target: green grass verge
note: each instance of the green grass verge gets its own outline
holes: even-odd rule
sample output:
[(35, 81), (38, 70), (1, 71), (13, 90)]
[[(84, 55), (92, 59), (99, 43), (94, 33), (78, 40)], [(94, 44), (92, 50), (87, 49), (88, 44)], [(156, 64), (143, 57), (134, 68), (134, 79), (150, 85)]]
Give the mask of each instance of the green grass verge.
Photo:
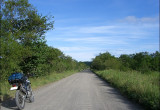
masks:
[(159, 79), (159, 74), (158, 72), (154, 72), (150, 74), (142, 74), (138, 72), (134, 71), (128, 72), (124, 72), (113, 70), (105, 70), (103, 71), (95, 71), (95, 73), (111, 84), (115, 87), (119, 89), (121, 92), (123, 94), (129, 98), (139, 103), (144, 106), (145, 109), (152, 110), (159, 110), (160, 108), (160, 96)]
[[(68, 72), (58, 73), (52, 73), (49, 75), (37, 78), (29, 78), (29, 79), (31, 82), (32, 89), (34, 90), (40, 87), (45, 85), (59, 80), (66, 77), (71, 75), (79, 71), (66, 71)], [(0, 90), (1, 94), (0, 93), (1, 97), (0, 97), (2, 101), (6, 100), (10, 98), (13, 98), (15, 94), (16, 91), (10, 91), (11, 84), (10, 86), (8, 82), (9, 81), (4, 81), (0, 83), (1, 91)]]

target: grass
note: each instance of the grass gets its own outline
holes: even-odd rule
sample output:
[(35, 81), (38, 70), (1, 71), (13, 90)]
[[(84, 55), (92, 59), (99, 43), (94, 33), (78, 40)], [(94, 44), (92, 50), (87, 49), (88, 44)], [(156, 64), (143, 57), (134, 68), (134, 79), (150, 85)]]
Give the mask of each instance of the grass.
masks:
[[(66, 71), (68, 72), (58, 73), (52, 73), (49, 75), (37, 78), (29, 78), (29, 79), (31, 82), (32, 89), (34, 90), (40, 87), (45, 85), (59, 80), (73, 74), (77, 72), (78, 71)], [(9, 81), (4, 81), (0, 83), (1, 92), (0, 96), (1, 94), (0, 100), (4, 101), (5, 100), (10, 99), (8, 98), (13, 98), (15, 94), (16, 91), (10, 91), (11, 84), (10, 86), (8, 82)]]
[(135, 71), (125, 72), (118, 71), (114, 70), (106, 70), (102, 71), (95, 71), (95, 73), (111, 84), (115, 87), (119, 89), (121, 92), (123, 94), (129, 98), (139, 103), (144, 106), (145, 109), (154, 110), (159, 110), (160, 108), (160, 96), (159, 79), (159, 74), (158, 72), (154, 72), (150, 74), (143, 74)]

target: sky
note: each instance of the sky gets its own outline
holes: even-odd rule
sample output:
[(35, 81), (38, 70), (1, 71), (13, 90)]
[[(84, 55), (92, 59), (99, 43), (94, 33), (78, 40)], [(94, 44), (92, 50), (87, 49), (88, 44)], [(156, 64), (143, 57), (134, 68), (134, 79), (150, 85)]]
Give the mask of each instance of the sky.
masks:
[(74, 59), (78, 61), (92, 61), (93, 58), (101, 53), (108, 52), (118, 58), (121, 54), (130, 54), (148, 51), (146, 52), (152, 53), (159, 50), (159, 0), (29, 0), (29, 4), (30, 3), (43, 15), (50, 15), (54, 16), (54, 29), (47, 32), (45, 36), (46, 36), (47, 44), (52, 47), (60, 49), (65, 55), (69, 55)]

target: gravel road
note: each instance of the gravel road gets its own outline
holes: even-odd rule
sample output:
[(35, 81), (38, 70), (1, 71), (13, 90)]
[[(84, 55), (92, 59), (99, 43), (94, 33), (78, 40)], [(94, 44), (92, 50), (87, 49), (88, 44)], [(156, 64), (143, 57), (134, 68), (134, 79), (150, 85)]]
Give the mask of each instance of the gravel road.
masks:
[[(35, 97), (35, 102), (33, 103), (27, 103), (26, 101), (25, 109), (23, 110), (142, 110), (142, 108), (135, 104), (134, 104), (127, 99), (122, 96), (121, 95), (117, 90), (113, 88), (108, 84), (96, 76), (95, 74), (88, 70), (74, 74), (55, 83), (49, 84), (34, 91)], [(1, 106), (1, 110), (17, 110), (17, 108), (14, 99), (6, 102), (3, 102)]]

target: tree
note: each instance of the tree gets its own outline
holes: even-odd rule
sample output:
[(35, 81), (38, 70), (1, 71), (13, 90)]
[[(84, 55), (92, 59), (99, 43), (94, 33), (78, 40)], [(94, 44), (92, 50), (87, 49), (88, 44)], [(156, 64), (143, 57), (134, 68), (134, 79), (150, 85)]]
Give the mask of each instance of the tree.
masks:
[(157, 50), (155, 53), (151, 54), (151, 59), (152, 57), (151, 61), (151, 65), (150, 68), (155, 71), (159, 71), (160, 73), (160, 54)]
[(101, 54), (98, 55), (100, 56), (96, 56), (95, 60), (94, 58), (92, 63), (91, 65), (91, 68), (99, 70), (110, 69), (119, 69), (120, 67), (120, 63), (118, 59), (113, 56), (108, 52)]
[(160, 54), (157, 50), (155, 53), (150, 54), (147, 52), (141, 52), (134, 54), (127, 55), (125, 54), (121, 55), (119, 58), (117, 58), (113, 56), (109, 53), (108, 52), (101, 54), (100, 54), (93, 59), (91, 66), (92, 69), (100, 70), (111, 69), (119, 69), (123, 71), (134, 70), (139, 71), (143, 73), (149, 73), (151, 71), (160, 71)]
[(0, 74), (3, 80), (8, 78), (9, 74), (13, 72), (22, 72), (26, 74), (31, 73), (35, 73), (37, 77), (42, 76), (48, 75), (49, 74), (53, 71), (60, 72), (77, 69), (84, 68), (85, 66), (81, 63), (79, 63), (73, 59), (69, 56), (65, 56), (60, 50), (52, 47), (49, 47), (46, 43), (45, 37), (45, 33), (49, 30), (53, 28), (53, 16), (44, 16), (38, 13), (36, 9), (30, 4), (29, 5), (28, 0), (3, 0), (1, 3), (1, 7), (2, 7), (0, 15), (1, 20), (0, 36), (1, 34), (0, 41)]
[(1, 12), (0, 16), (1, 20), (1, 25), (0, 36), (1, 34), (0, 41), (0, 56), (2, 56), (1, 63), (0, 65), (1, 69), (0, 74), (2, 74), (2, 76), (7, 77), (8, 73), (12, 72), (16, 70), (19, 71), (24, 70), (18, 65), (22, 62), (25, 62), (25, 67), (27, 64), (27, 67), (34, 65), (30, 63), (35, 61), (29, 61), (36, 58), (34, 55), (34, 51), (31, 49), (34, 47), (34, 43), (36, 43), (42, 40), (45, 40), (44, 36), (45, 32), (53, 28), (53, 22), (52, 18), (50, 22), (49, 17), (40, 15), (32, 6), (32, 5), (28, 3), (28, 0), (4, 0), (2, 1), (1, 2)]

